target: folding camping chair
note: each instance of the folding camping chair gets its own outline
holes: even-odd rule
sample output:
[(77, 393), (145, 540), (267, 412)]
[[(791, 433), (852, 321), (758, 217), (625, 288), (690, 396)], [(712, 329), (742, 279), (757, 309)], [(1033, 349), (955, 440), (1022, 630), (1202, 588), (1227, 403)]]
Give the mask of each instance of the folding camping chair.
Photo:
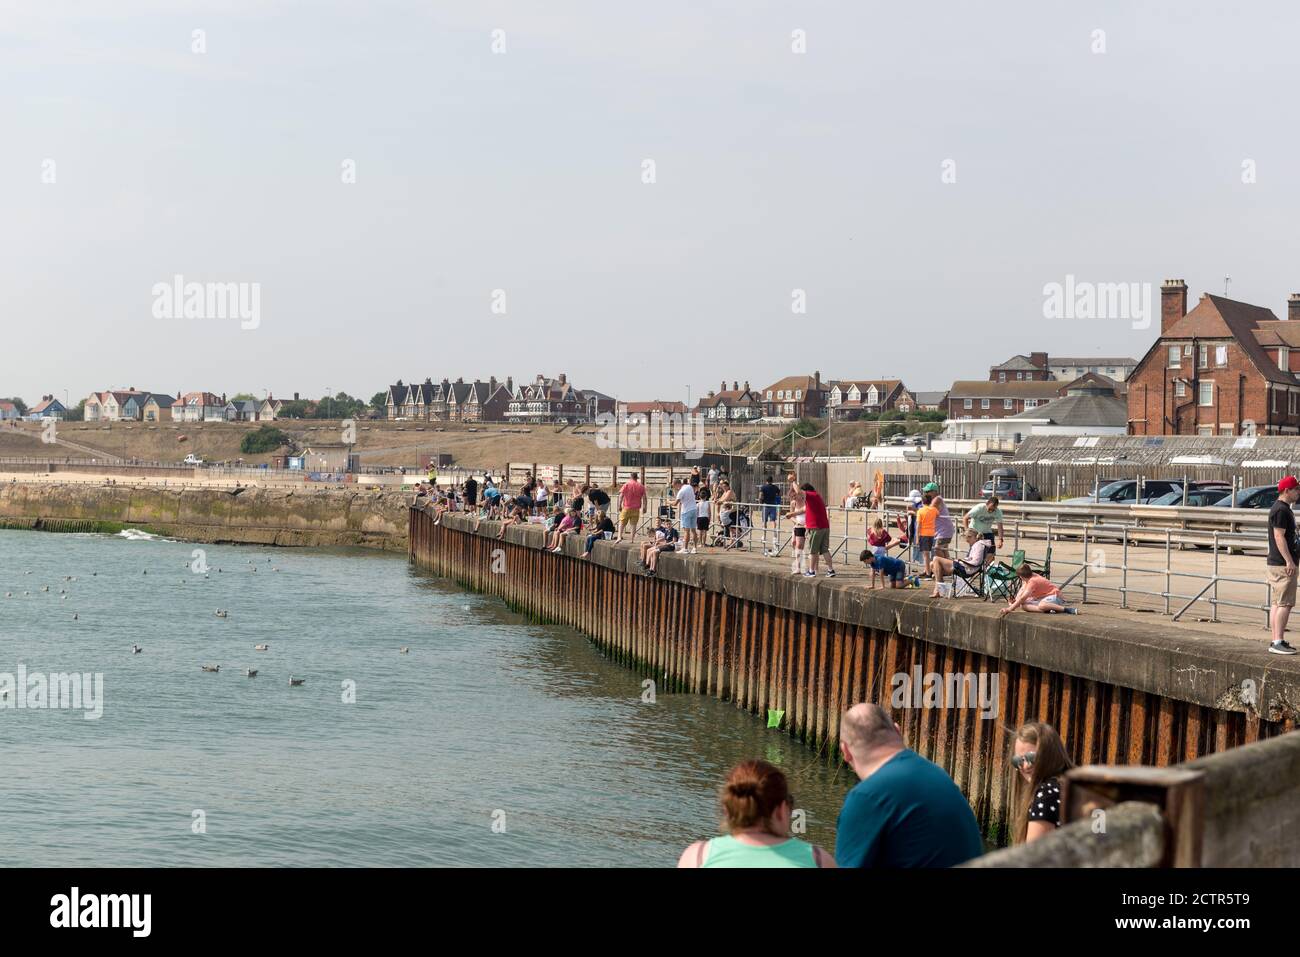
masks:
[(1012, 600), (1019, 588), (1018, 568), (1025, 562), (1025, 553), (1023, 549), (1013, 551), (1010, 564), (998, 562), (983, 572), (986, 586), (986, 598), (993, 599), (1002, 598), (1008, 601)]

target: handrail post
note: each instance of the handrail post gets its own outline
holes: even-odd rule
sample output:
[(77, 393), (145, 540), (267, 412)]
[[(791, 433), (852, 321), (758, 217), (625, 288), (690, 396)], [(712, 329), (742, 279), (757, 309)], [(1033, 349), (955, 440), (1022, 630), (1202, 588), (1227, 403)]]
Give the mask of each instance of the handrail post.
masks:
[(1165, 593), (1165, 615), (1170, 614), (1171, 604), (1170, 598), (1172, 571), (1171, 566), (1171, 533), (1169, 529), (1166, 529), (1165, 536), (1165, 547), (1166, 565), (1165, 576), (1166, 580), (1164, 589)]
[(1128, 548), (1129, 542), (1127, 525), (1122, 529), (1122, 563), (1121, 596), (1121, 608), (1127, 609), (1128, 605), (1127, 600), (1128, 591), (1127, 586), (1128, 562)]

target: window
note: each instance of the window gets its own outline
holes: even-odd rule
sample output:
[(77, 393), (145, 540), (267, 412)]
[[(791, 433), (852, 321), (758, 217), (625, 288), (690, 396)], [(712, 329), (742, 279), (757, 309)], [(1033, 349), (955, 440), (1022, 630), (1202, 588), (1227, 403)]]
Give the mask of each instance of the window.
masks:
[(1277, 390), (1270, 390), (1271, 398), (1271, 411), (1274, 413), (1278, 413)]
[(1289, 391), (1288, 394), (1288, 412), (1293, 415), (1297, 412), (1297, 396), (1295, 392)]
[(1177, 379), (1175, 382), (1175, 396), (1181, 398), (1186, 397), (1186, 388), (1187, 384), (1185, 380), (1181, 379)]
[(1027, 409), (1035, 408), (1039, 405), (1039, 400), (1035, 399), (1026, 399), (1023, 406)]
[(1279, 369), (1289, 371), (1289, 348), (1284, 346), (1279, 348), (1278, 355), (1278, 365)]
[(1116, 369), (1112, 367), (1107, 368), (1107, 375), (1113, 377), (1116, 373)]
[(966, 398), (968, 399), (964, 399), (964, 403), (963, 408), (969, 410), (973, 408), (973, 404), (972, 399)]
[(1220, 435), (1225, 436), (1232, 436), (1234, 433), (1234, 428), (1230, 425), (1226, 426), (1222, 426), (1220, 429)]
[(986, 410), (990, 408), (990, 399), (981, 399), (981, 409)]
[(1228, 350), (1226, 345), (1217, 345), (1215, 348), (1215, 366), (1222, 367), (1227, 365), (1227, 358)]
[(1199, 391), (1198, 404), (1201, 406), (1209, 406), (1213, 405), (1213, 398), (1214, 382), (1201, 382), (1199, 385)]
[(1208, 366), (1208, 345), (1204, 344), (1200, 344), (1198, 352), (1198, 365), (1203, 368)]
[(795, 395), (795, 400), (802, 400), (802, 390), (796, 390)]
[(1013, 400), (1009, 398), (1004, 399), (1004, 410), (1009, 410), (1013, 409), (1014, 405)]
[(772, 390), (766, 390), (766, 400), (771, 401), (773, 397)]
[(1180, 348), (1176, 345), (1168, 347), (1168, 366), (1171, 368), (1178, 368), (1180, 365)]
[(1197, 430), (1198, 436), (1213, 436), (1214, 432), (1213, 426), (1200, 426)]
[(998, 380), (1000, 383), (1004, 383), (1007, 381), (1005, 372), (999, 372), (998, 376)]

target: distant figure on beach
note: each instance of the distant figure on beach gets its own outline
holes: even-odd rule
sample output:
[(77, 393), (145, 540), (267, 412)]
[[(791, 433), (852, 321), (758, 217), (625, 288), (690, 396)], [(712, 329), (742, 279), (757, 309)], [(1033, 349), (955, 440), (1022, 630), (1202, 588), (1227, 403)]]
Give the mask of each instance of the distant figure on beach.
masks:
[(955, 866), (983, 854), (982, 836), (970, 804), (944, 770), (905, 746), (900, 730), (884, 707), (864, 702), (845, 711), (840, 724), (840, 752), (860, 780), (846, 798), (837, 822), (836, 861), (840, 867), (916, 868), (943, 868)]
[(835, 860), (822, 848), (791, 836), (790, 829), (794, 808), (786, 777), (780, 770), (766, 761), (752, 760), (737, 764), (730, 773), (721, 795), (725, 835), (692, 843), (682, 854), (677, 866), (683, 868), (835, 868)]

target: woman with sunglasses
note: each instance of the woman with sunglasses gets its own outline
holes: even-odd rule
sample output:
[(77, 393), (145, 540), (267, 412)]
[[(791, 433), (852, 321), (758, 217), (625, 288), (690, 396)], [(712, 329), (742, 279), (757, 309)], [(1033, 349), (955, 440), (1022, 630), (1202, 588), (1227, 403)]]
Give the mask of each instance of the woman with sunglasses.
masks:
[(721, 794), (724, 836), (695, 842), (684, 851), (678, 862), (678, 868), (832, 868), (836, 866), (833, 857), (821, 848), (790, 836), (790, 825), (794, 801), (783, 773), (767, 761), (751, 760), (737, 765), (731, 772)]
[(1016, 732), (1011, 763), (1016, 772), (1012, 794), (1013, 820), (1012, 835), (1013, 843), (1026, 843), (1050, 834), (1061, 825), (1061, 800), (1060, 776), (1074, 766), (1068, 756), (1058, 733), (1051, 725), (1030, 721)]

